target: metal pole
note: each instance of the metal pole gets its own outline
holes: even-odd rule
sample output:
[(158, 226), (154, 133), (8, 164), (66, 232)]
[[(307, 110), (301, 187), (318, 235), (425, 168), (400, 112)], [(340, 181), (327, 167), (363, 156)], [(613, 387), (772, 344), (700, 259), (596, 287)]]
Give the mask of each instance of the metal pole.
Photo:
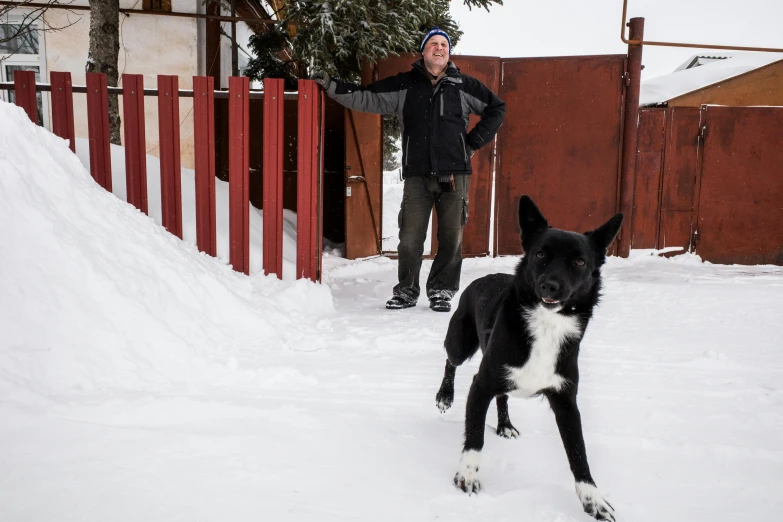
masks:
[(628, 0), (624, 0), (623, 5), (623, 10), (621, 26), (621, 40), (628, 45), (632, 43), (640, 45), (704, 49), (736, 50), (747, 51), (770, 52), (783, 52), (783, 48), (765, 48), (759, 47), (737, 46), (708, 44), (694, 43), (665, 42), (651, 41), (644, 41), (641, 35), (637, 38), (630, 34), (628, 39), (625, 38), (625, 27), (630, 25), (626, 23), (627, 13), (627, 4)]
[[(633, 202), (635, 183), (635, 165), (636, 161), (640, 82), (642, 66), (642, 44), (629, 44), (628, 51), (627, 69), (625, 79), (625, 98), (623, 132), (623, 143), (620, 192), (620, 210), (625, 216), (624, 225), (620, 231), (618, 241), (618, 256), (627, 258), (630, 252), (633, 227)], [(630, 29), (629, 34), (631, 40), (642, 40), (644, 29), (644, 18), (631, 18), (629, 25)]]
[(232, 64), (232, 76), (239, 76), (238, 57), (238, 53), (236, 36), (237, 28), (236, 22), (234, 19), (236, 16), (236, 0), (231, 0), (231, 42)]

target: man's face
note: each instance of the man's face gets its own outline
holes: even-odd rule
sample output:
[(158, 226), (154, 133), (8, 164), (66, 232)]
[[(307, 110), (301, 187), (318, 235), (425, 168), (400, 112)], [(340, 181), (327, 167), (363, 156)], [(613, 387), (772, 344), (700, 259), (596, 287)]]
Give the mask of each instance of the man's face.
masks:
[(443, 35), (433, 35), (427, 42), (422, 53), (425, 65), (428, 69), (439, 71), (445, 68), (448, 64), (449, 52), (449, 46), (448, 41)]

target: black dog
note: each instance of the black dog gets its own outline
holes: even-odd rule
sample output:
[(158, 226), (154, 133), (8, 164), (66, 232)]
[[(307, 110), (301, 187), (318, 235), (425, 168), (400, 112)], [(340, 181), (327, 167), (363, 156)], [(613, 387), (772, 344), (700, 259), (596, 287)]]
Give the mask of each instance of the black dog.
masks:
[(519, 205), (519, 221), (524, 257), (518, 265), (515, 274), (492, 274), (476, 280), (465, 289), (450, 323), (444, 343), (448, 357), (444, 378), (436, 398), (439, 409), (444, 412), (453, 404), (455, 368), (468, 360), (481, 348), (483, 357), (467, 399), (464, 447), (454, 484), (467, 493), (480, 491), (478, 475), (480, 455), (484, 442), (485, 419), (491, 400), (496, 397), (498, 413), (498, 435), (510, 438), (519, 436), (508, 416), (508, 394), (530, 397), (543, 394), (550, 402), (576, 484), (576, 490), (585, 512), (599, 520), (614, 521), (614, 510), (597, 489), (588, 466), (579, 411), (576, 402), (579, 378), (578, 361), (580, 343), (598, 300), (601, 286), (600, 268), (605, 262), (606, 250), (613, 241), (622, 223), (623, 215), (617, 214), (596, 230), (583, 234), (551, 228), (529, 196), (522, 196)]

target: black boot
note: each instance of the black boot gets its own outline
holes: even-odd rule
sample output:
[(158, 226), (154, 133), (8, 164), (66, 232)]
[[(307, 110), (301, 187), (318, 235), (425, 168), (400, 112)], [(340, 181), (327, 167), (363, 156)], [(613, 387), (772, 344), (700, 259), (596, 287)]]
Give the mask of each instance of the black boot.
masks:
[(433, 311), (444, 312), (451, 312), (451, 307), (450, 300), (443, 297), (434, 297), (430, 299), (430, 307)]
[(386, 306), (387, 309), (394, 309), (392, 310), (404, 309), (416, 306), (416, 302), (407, 298), (403, 295), (394, 295), (391, 299), (387, 301)]

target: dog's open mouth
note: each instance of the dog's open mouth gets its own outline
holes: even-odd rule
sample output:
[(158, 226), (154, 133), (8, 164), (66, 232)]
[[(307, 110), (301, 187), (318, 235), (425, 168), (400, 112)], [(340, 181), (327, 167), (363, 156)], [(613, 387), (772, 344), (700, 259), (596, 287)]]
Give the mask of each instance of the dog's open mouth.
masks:
[(554, 310), (562, 305), (562, 303), (556, 299), (551, 299), (547, 297), (542, 297), (540, 302), (544, 303), (544, 307), (550, 310)]

